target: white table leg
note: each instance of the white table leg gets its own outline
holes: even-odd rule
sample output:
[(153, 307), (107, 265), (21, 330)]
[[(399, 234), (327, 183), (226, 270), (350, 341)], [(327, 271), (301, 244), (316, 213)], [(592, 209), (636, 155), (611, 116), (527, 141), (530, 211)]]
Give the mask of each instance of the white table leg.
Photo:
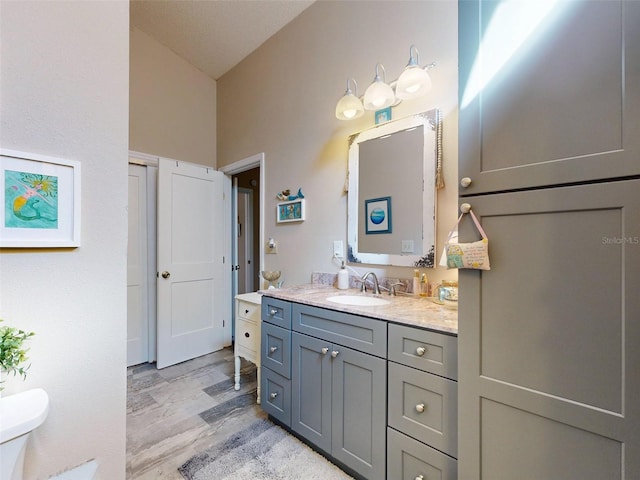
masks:
[(241, 363), (240, 356), (235, 356), (235, 385), (234, 387), (236, 391), (240, 389), (240, 367)]
[(260, 366), (257, 366), (257, 404), (260, 404)]

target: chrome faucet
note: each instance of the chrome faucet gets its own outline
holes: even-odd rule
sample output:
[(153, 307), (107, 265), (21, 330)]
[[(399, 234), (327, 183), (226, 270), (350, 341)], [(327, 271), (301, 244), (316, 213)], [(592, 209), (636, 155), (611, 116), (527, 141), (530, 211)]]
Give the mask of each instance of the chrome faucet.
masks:
[(378, 281), (377, 277), (374, 272), (370, 271), (370, 272), (365, 273), (360, 280), (362, 284), (361, 287), (361, 292), (366, 292), (366, 281), (369, 276), (373, 276), (373, 282), (374, 294), (380, 295), (380, 290)]

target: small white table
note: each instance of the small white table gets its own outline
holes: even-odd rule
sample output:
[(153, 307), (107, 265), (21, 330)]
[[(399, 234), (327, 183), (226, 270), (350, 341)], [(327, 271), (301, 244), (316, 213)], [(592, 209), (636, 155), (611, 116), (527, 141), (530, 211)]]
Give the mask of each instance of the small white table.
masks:
[(235, 366), (235, 390), (240, 390), (240, 356), (256, 365), (257, 369), (257, 403), (260, 404), (260, 357), (261, 353), (260, 349), (261, 341), (261, 295), (256, 292), (251, 292), (242, 294), (236, 295), (236, 313), (234, 333), (235, 342), (234, 346)]

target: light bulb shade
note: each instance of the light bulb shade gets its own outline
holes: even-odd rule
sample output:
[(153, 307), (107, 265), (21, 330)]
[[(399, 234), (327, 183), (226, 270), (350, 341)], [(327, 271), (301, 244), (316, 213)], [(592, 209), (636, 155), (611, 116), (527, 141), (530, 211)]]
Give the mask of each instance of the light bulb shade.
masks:
[(342, 98), (341, 97), (336, 106), (335, 114), (338, 119), (345, 120), (349, 120), (357, 118), (363, 115), (364, 111), (361, 100), (348, 90)]
[(376, 111), (390, 106), (395, 103), (395, 95), (391, 87), (378, 78), (366, 90), (364, 97), (364, 109)]
[(416, 98), (426, 94), (430, 90), (432, 85), (430, 77), (426, 71), (418, 66), (413, 66), (409, 65), (405, 69), (398, 79), (395, 93), (398, 98), (404, 100)]

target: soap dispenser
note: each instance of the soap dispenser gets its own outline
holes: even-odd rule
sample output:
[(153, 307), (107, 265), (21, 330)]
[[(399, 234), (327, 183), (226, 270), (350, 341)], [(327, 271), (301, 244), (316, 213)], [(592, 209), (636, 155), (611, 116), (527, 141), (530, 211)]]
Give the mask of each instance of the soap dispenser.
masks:
[(337, 282), (337, 288), (343, 290), (348, 289), (349, 287), (349, 275), (346, 269), (344, 261), (343, 261), (340, 269), (337, 276), (338, 277)]

